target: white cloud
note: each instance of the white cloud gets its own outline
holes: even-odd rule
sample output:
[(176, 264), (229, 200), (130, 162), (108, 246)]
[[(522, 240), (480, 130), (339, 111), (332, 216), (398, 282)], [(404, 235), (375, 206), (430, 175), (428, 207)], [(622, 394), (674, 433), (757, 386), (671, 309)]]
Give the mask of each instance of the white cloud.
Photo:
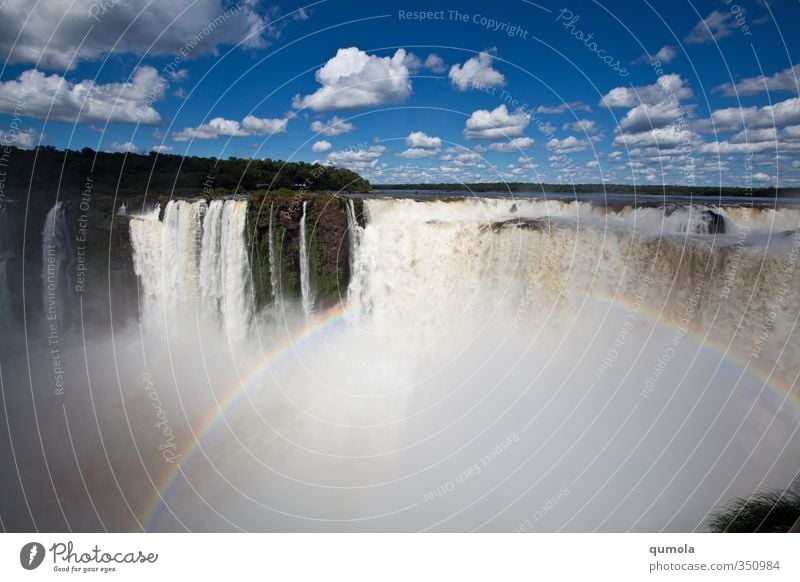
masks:
[(692, 91), (678, 73), (660, 76), (654, 84), (646, 86), (632, 87), (624, 86), (615, 88), (608, 92), (600, 101), (600, 105), (610, 108), (627, 108), (634, 107), (640, 104), (655, 105), (670, 99), (684, 100), (694, 97)]
[(187, 80), (189, 75), (189, 71), (185, 68), (175, 70), (171, 70), (167, 73), (171, 81), (177, 82), (181, 82)]
[(332, 145), (329, 141), (321, 140), (314, 143), (311, 148), (313, 152), (319, 153), (328, 152), (332, 147)]
[(328, 154), (327, 158), (327, 162), (331, 164), (348, 168), (354, 170), (365, 170), (377, 167), (378, 160), (387, 149), (383, 146), (371, 146), (367, 148), (358, 148), (335, 151)]
[(331, 142), (323, 140), (315, 141), (311, 148), (311, 152), (321, 153), (326, 152), (332, 148)]
[(316, 111), (337, 110), (379, 106), (383, 104), (403, 101), (411, 95), (412, 87), (409, 77), (409, 70), (405, 62), (407, 53), (402, 49), (398, 49), (392, 57), (381, 57), (370, 55), (356, 47), (338, 49), (336, 55), (316, 72), (316, 79), (321, 87), (311, 94), (303, 97), (296, 95), (293, 100), (293, 107), (298, 108), (307, 107)]
[(505, 142), (497, 142), (489, 145), (490, 150), (501, 152), (515, 152), (529, 148), (534, 144), (534, 140), (528, 137), (518, 137)]
[(30, 128), (19, 130), (7, 130), (0, 129), (0, 146), (15, 146), (21, 149), (31, 149), (43, 138), (42, 134)]
[(436, 156), (438, 153), (438, 149), (430, 149), (426, 148), (412, 147), (398, 154), (400, 157), (412, 159), (417, 159)]
[(735, 19), (730, 11), (724, 11), (714, 10), (704, 19), (697, 23), (684, 40), (689, 44), (699, 44), (710, 43), (721, 39), (731, 35), (736, 25)]
[(494, 60), (493, 53), (493, 48), (488, 51), (484, 51), (475, 57), (470, 58), (462, 65), (454, 64), (449, 71), (449, 77), (454, 86), (461, 91), (465, 91), (471, 87), (478, 86), (488, 87), (501, 86), (505, 84), (505, 76), (491, 66)]
[(161, 144), (162, 145), (154, 145), (150, 148), (150, 152), (151, 151), (159, 153), (165, 153), (173, 150), (174, 149), (170, 146)]
[(556, 106), (538, 106), (535, 112), (542, 114), (559, 114), (569, 110), (575, 112), (580, 111), (591, 112), (592, 110), (591, 106), (582, 102), (579, 101), (575, 102), (566, 102)]
[(167, 82), (151, 66), (142, 66), (135, 69), (130, 82), (122, 83), (99, 84), (87, 79), (73, 84), (57, 74), (47, 75), (37, 70), (29, 70), (22, 73), (18, 79), (0, 82), (0, 113), (12, 113), (16, 110), (23, 115), (36, 118), (68, 122), (84, 121), (154, 124), (160, 123), (161, 117), (152, 106), (153, 102), (162, 100)]
[(270, 38), (278, 35), (284, 23), (271, 20), (269, 7), (253, 0), (243, 0), (235, 6), (224, 0), (128, 0), (121, 2), (90, 0), (49, 0), (45, 2), (31, 2), (27, 0), (5, 0), (0, 6), (0, 55), (10, 63), (37, 63), (40, 67), (62, 69), (75, 66), (79, 61), (98, 59), (109, 53), (156, 56), (182, 54), (185, 59), (215, 52), (220, 45), (242, 42), (247, 46), (256, 48), (266, 46)]
[(332, 137), (348, 133), (354, 130), (354, 125), (341, 119), (337, 116), (333, 116), (326, 124), (318, 120), (313, 122), (310, 126), (311, 131), (325, 136)]
[(800, 124), (800, 98), (794, 97), (778, 103), (761, 107), (754, 106), (744, 108), (734, 107), (713, 111), (711, 118), (717, 131), (726, 131), (738, 129), (743, 126), (752, 129), (768, 128), (773, 126), (780, 127)]
[(633, 62), (633, 64), (650, 64), (657, 61), (663, 64), (668, 64), (672, 62), (677, 55), (677, 49), (670, 45), (663, 45), (655, 55), (644, 54)]
[(799, 92), (797, 79), (800, 74), (800, 65), (795, 65), (776, 73), (771, 76), (757, 76), (744, 79), (735, 84), (727, 83), (721, 85), (715, 89), (728, 96), (748, 96), (757, 94), (763, 92), (787, 91), (795, 93)]
[(685, 144), (689, 144), (694, 142), (696, 136), (690, 131), (674, 126), (670, 126), (637, 133), (623, 133), (616, 136), (613, 141), (613, 145), (617, 147), (646, 147), (650, 146), (662, 148), (673, 148)]
[(764, 173), (756, 173), (752, 175), (753, 179), (753, 180), (758, 181), (765, 182), (769, 182), (773, 179), (770, 176)]
[(436, 73), (441, 73), (446, 70), (446, 66), (442, 58), (435, 53), (430, 53), (423, 64), (424, 67)]
[(649, 104), (641, 104), (629, 110), (619, 123), (620, 130), (630, 133), (634, 133), (664, 127), (673, 123), (686, 114), (678, 102), (673, 100), (668, 100), (661, 103), (651, 105)]
[(256, 135), (268, 135), (285, 132), (288, 122), (287, 118), (275, 119), (263, 119), (248, 115), (242, 122), (225, 119), (220, 117), (212, 119), (208, 122), (197, 127), (188, 127), (181, 131), (172, 134), (172, 139), (176, 141), (187, 141), (195, 139), (214, 139), (220, 137), (244, 137)]
[(417, 131), (409, 134), (405, 141), (408, 146), (412, 148), (440, 148), (442, 144), (441, 138), (429, 136), (423, 132)]
[(587, 119), (580, 119), (576, 121), (569, 123), (565, 123), (562, 127), (562, 129), (576, 132), (585, 133), (593, 133), (597, 131), (597, 125), (595, 121)]
[(567, 138), (561, 139), (554, 138), (549, 141), (546, 146), (548, 150), (554, 151), (560, 154), (570, 154), (586, 150), (589, 146), (589, 141), (579, 139), (574, 136), (568, 136)]
[(474, 111), (467, 121), (464, 131), (464, 136), (469, 139), (494, 139), (519, 137), (528, 126), (530, 122), (530, 115), (520, 109), (511, 114), (504, 103), (491, 111), (482, 109)]
[(129, 141), (120, 143), (115, 141), (110, 147), (110, 151), (116, 152), (129, 153), (140, 153), (140, 148), (133, 143)]

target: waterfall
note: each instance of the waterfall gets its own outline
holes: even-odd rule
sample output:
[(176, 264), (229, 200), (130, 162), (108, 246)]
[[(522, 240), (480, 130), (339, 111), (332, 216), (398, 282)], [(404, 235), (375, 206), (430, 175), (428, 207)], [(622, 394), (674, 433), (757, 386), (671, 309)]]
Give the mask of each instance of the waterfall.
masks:
[(247, 202), (242, 200), (214, 200), (208, 205), (203, 201), (179, 201), (169, 201), (165, 209), (163, 222), (149, 218), (132, 218), (130, 224), (131, 240), (134, 252), (134, 269), (140, 281), (142, 292), (142, 316), (146, 324), (156, 324), (160, 318), (185, 315), (187, 309), (198, 308), (221, 324), (233, 341), (243, 340), (249, 330), (250, 310), (249, 264), (246, 245)]
[(224, 203), (221, 230), (221, 248), (220, 253), (222, 261), (218, 274), (221, 280), (222, 294), (221, 312), (230, 338), (234, 340), (242, 340), (247, 335), (250, 320), (249, 311), (251, 303), (249, 294), (250, 272), (246, 243), (247, 201), (228, 200)]
[(47, 214), (42, 233), (42, 270), (43, 306), (46, 319), (52, 326), (58, 327), (58, 323), (65, 313), (66, 299), (72, 292), (72, 278), (70, 270), (74, 261), (74, 250), (66, 217), (66, 209), (62, 202), (58, 200)]
[(274, 305), (279, 305), (281, 300), (282, 295), (279, 288), (278, 264), (275, 246), (274, 219), (274, 201), (270, 206), (270, 211), (268, 233), (268, 257), (270, 273), (270, 279), (273, 302)]
[(209, 313), (217, 313), (221, 308), (223, 294), (222, 279), (220, 275), (222, 268), (222, 220), (224, 204), (223, 200), (212, 200), (209, 205), (203, 224), (200, 265), (200, 273), (201, 295), (204, 307)]
[(12, 328), (12, 321), (15, 317), (13, 310), (12, 275), (16, 242), (14, 238), (15, 228), (14, 230), (13, 216), (8, 204), (0, 199), (0, 330), (8, 333)]
[[(353, 199), (349, 199), (346, 206), (347, 210), (348, 233), (349, 243), (349, 265), (351, 281), (356, 280), (360, 281), (363, 277), (363, 273), (355, 276), (356, 270), (361, 263), (357, 258), (361, 248), (361, 239), (362, 229), (358, 222)], [(350, 284), (347, 291), (348, 297), (348, 302), (352, 304), (356, 302), (357, 285)]]
[(313, 307), (313, 301), (311, 287), (308, 249), (307, 245), (306, 224), (306, 219), (307, 201), (303, 201), (302, 217), (300, 223), (300, 270), (301, 292), (302, 305), (305, 315), (309, 316)]
[[(576, 313), (596, 297), (611, 297), (622, 305), (640, 303), (668, 326), (685, 320), (685, 333), (707, 333), (710, 342), (732, 342), (731, 353), (781, 356), (776, 368), (789, 379), (800, 361), (800, 344), (792, 341), (782, 346), (792, 334), (794, 316), (800, 312), (800, 279), (791, 273), (800, 250), (800, 210), (782, 209), (778, 218), (773, 211), (732, 207), (667, 209), (663, 208), (625, 208), (617, 212), (580, 203), (498, 200), (478, 200), (417, 202), (412, 200), (366, 200), (370, 218), (358, 241), (348, 294), (359, 313), (369, 313), (373, 326), (388, 331), (408, 328), (410, 322), (420, 333), (446, 329), (463, 320), (483, 322), (495, 317), (535, 333), (558, 324), (567, 327)], [(723, 217), (727, 234), (718, 234)]]

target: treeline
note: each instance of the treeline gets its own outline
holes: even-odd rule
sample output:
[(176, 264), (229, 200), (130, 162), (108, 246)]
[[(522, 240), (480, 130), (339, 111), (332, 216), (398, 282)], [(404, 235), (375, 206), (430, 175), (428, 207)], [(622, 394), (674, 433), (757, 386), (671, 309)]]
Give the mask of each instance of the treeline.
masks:
[(461, 184), (449, 183), (427, 184), (372, 184), (372, 190), (401, 190), (405, 191), (426, 190), (457, 192), (527, 192), (570, 193), (581, 194), (590, 193), (653, 195), (738, 196), (770, 197), (795, 196), (800, 195), (800, 188), (769, 188), (749, 189), (737, 187), (690, 186), (674, 185), (642, 185), (612, 184), (546, 184), (515, 182), (498, 182), (494, 183), (481, 183)]
[(86, 189), (89, 180), (95, 193), (111, 194), (116, 193), (119, 198), (139, 197), (146, 192), (155, 197), (168, 195), (183, 196), (214, 195), (243, 193), (259, 189), (287, 189), (315, 191), (369, 191), (369, 182), (350, 170), (300, 162), (285, 162), (271, 159), (259, 160), (232, 157), (224, 160), (212, 158), (151, 153), (147, 155), (97, 152), (89, 148), (61, 151), (47, 145), (31, 150), (24, 150), (12, 147), (4, 153), (6, 160), (4, 194), (9, 196), (23, 195), (29, 192), (55, 192), (57, 188), (63, 196), (78, 195)]

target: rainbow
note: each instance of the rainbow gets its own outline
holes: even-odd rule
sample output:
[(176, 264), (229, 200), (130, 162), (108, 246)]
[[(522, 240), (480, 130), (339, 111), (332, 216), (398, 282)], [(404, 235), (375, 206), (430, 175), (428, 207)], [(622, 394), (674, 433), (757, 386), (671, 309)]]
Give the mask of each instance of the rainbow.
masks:
[(293, 334), (287, 334), (286, 339), (278, 344), (261, 359), (248, 374), (243, 377), (241, 383), (229, 390), (209, 416), (201, 422), (200, 427), (196, 432), (190, 427), (193, 439), (189, 450), (167, 475), (160, 486), (156, 489), (154, 499), (147, 505), (148, 509), (142, 522), (145, 531), (150, 531), (151, 525), (164, 509), (166, 500), (182, 474), (182, 465), (188, 462), (202, 450), (201, 444), (205, 437), (226, 418), (226, 413), (247, 394), (251, 387), (258, 385), (271, 368), (289, 355), (311, 343), (319, 336), (332, 330), (343, 324), (354, 310), (344, 302), (319, 314), (313, 314), (308, 322)]
[[(185, 455), (166, 476), (149, 504), (143, 522), (145, 531), (149, 531), (155, 521), (167, 506), (167, 500), (183, 473), (182, 466), (202, 451), (201, 443), (211, 431), (223, 421), (230, 409), (248, 393), (253, 386), (259, 385), (271, 368), (287, 356), (312, 343), (318, 336), (344, 324), (348, 316), (355, 309), (343, 303), (314, 317), (302, 328), (267, 353), (242, 380), (238, 386), (233, 386), (214, 411), (202, 422), (199, 431), (192, 431), (193, 442)], [(644, 303), (636, 304), (632, 299), (596, 292), (583, 295), (587, 301), (599, 303), (626, 314), (633, 312), (661, 326), (681, 331), (684, 335), (719, 356), (720, 360), (731, 362), (762, 383), (762, 388), (769, 388), (773, 395), (780, 399), (779, 407), (788, 401), (800, 410), (800, 390), (796, 390), (795, 382), (778, 375), (759, 360), (753, 361), (746, 352), (734, 350), (720, 341), (711, 341), (696, 329), (682, 329), (679, 320), (665, 317), (666, 313), (659, 313)]]

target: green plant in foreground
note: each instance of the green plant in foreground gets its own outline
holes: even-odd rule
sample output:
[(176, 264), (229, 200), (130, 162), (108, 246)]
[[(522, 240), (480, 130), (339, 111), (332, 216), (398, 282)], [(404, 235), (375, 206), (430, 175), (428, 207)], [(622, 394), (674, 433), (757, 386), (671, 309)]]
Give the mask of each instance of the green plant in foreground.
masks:
[(713, 532), (745, 533), (750, 532), (771, 533), (788, 532), (800, 517), (800, 495), (791, 491), (768, 490), (758, 491), (745, 498), (735, 498), (722, 507), (714, 511), (706, 521), (706, 526)]

